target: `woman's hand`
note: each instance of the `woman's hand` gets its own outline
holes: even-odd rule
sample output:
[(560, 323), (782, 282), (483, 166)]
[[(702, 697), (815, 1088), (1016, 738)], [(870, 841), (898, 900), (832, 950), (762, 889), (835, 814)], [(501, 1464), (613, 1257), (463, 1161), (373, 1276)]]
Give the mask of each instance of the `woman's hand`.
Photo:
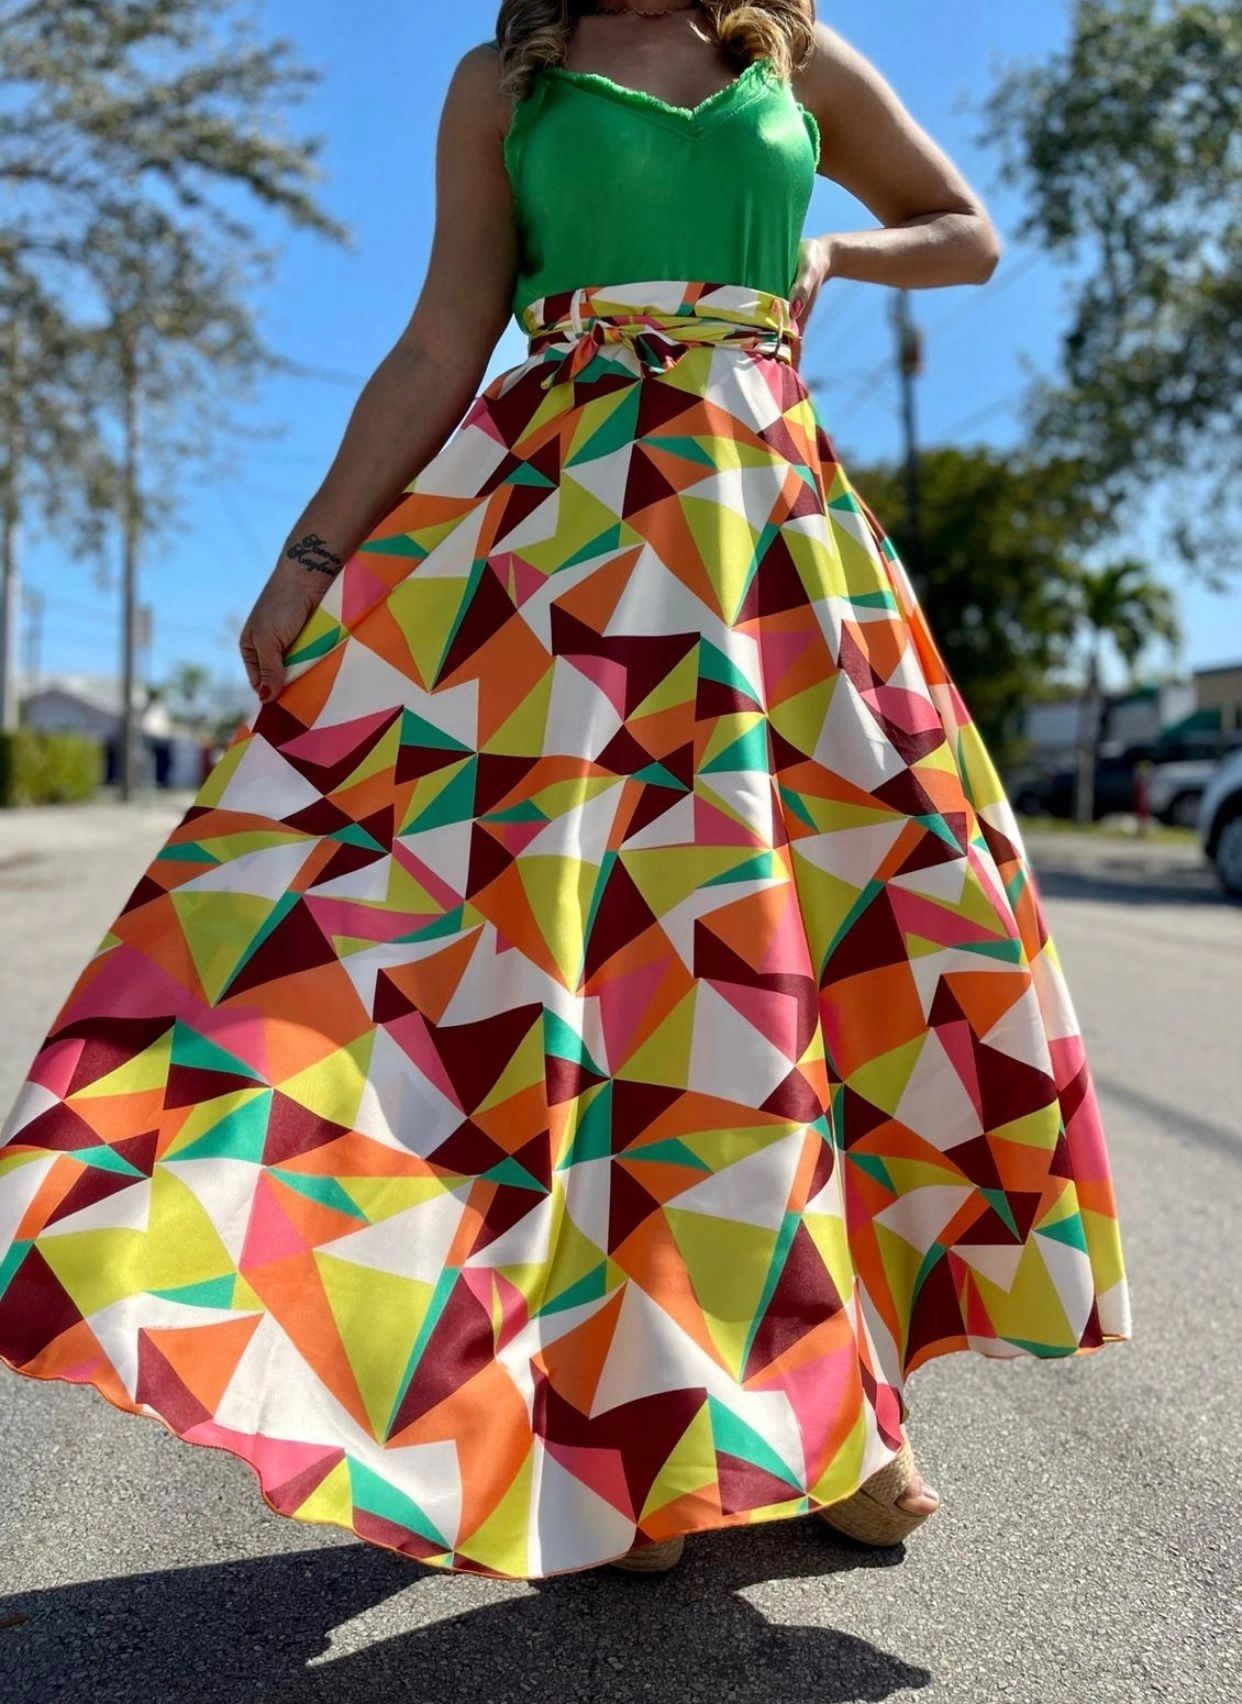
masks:
[(278, 695), (284, 685), (284, 656), (321, 600), (331, 582), (328, 575), (285, 557), (278, 563), (261, 592), (241, 632), (239, 644), (250, 685), (265, 704)]
[(804, 239), (800, 244), (798, 269), (791, 293), (791, 303), (796, 326), (800, 334), (804, 332), (807, 320), (816, 302), (820, 290), (832, 273), (832, 240), (829, 235)]

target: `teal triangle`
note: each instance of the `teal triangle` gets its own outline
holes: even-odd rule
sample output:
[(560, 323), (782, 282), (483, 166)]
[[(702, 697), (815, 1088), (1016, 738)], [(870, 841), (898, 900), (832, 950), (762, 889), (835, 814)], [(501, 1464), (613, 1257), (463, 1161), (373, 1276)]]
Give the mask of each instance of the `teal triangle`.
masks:
[(214, 1309), (232, 1310), (236, 1278), (234, 1274), (227, 1275), (183, 1286), (150, 1292), (162, 1299), (192, 1306)]
[(268, 1090), (231, 1112), (187, 1146), (170, 1157), (176, 1161), (223, 1158), (261, 1165), (273, 1092)]
[(578, 1104), (583, 1107), (569, 1149), (557, 1169), (566, 1169), (580, 1163), (610, 1157), (612, 1150), (611, 1102), (612, 1098), (611, 1081), (606, 1081), (591, 1097), (580, 1097)]
[(347, 1456), (351, 1491), (355, 1507), (417, 1533), (447, 1551), (453, 1549), (450, 1542), (420, 1506), (386, 1479), (351, 1456)]
[(346, 1214), (363, 1224), (369, 1222), (365, 1213), (349, 1196), (336, 1178), (314, 1174), (304, 1174), (272, 1166), (271, 1175), (283, 1184), (315, 1202)]
[(793, 1470), (775, 1451), (760, 1434), (723, 1404), (720, 1398), (709, 1394), (708, 1401), (713, 1438), (718, 1450), (735, 1456), (789, 1484), (794, 1495), (804, 1495), (802, 1486), (798, 1484)]
[(602, 1300), (607, 1293), (607, 1261), (602, 1262), (568, 1288), (549, 1299), (542, 1301), (538, 1311), (539, 1316), (578, 1307), (586, 1303)]
[(1059, 1241), (1084, 1253), (1089, 1252), (1081, 1215), (1074, 1213), (1061, 1220), (1049, 1225), (1037, 1227), (1038, 1234)]

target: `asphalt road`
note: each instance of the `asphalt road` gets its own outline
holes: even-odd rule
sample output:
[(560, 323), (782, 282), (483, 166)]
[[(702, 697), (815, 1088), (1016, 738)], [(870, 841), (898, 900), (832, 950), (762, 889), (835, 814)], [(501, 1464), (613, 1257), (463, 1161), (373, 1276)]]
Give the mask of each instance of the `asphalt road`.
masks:
[[(325, 1527), (306, 1527), (268, 1512), (244, 1463), (181, 1443), (156, 1421), (120, 1415), (94, 1392), (0, 1375), (0, 1696), (12, 1701), (355, 1701), (468, 1704), (737, 1700), (747, 1704), (839, 1704), (920, 1696), (930, 1704), (1135, 1704), (1135, 1700), (1233, 1701), (1242, 1696), (1242, 1625), (1232, 1414), (1242, 1392), (1238, 1251), (1242, 1154), (1242, 909), (1223, 903), (1191, 852), (1030, 837), (1029, 848), (1083, 1027), (1109, 1133), (1134, 1310), (1135, 1340), (1068, 1361), (998, 1363), (956, 1353), (912, 1375), (910, 1436), (943, 1507), (901, 1550), (857, 1550), (809, 1518), (696, 1537), (676, 1573), (654, 1579), (594, 1571), (545, 1582), (501, 1583), (425, 1569)], [(6, 1106), (69, 983), (173, 820), (165, 810), (0, 819), (0, 1094)]]

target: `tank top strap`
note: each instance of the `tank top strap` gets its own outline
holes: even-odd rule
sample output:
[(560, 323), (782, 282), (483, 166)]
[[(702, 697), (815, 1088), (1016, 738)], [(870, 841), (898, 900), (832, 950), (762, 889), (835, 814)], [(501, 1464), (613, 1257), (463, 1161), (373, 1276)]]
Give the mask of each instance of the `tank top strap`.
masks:
[(537, 71), (534, 75), (526, 92), (514, 101), (513, 109), (503, 141), (503, 157), (511, 180), (515, 180), (525, 142), (547, 97), (550, 80)]

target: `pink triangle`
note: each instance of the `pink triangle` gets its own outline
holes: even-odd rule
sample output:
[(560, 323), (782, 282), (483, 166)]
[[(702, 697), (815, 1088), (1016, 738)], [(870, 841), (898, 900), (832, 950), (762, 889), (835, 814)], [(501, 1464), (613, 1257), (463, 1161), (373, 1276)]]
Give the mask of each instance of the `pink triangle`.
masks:
[(601, 983), (598, 989), (599, 1012), (607, 1058), (615, 1070), (627, 1058), (640, 1023), (653, 1004), (655, 995), (667, 972), (666, 965), (657, 961), (641, 965), (629, 972)]
[(802, 625), (796, 631), (760, 621), (757, 625), (758, 641), (762, 662), (762, 677), (767, 684), (769, 704), (781, 703), (780, 687), (781, 680), (793, 667), (810, 646), (824, 644), (824, 636), (818, 626)]
[(807, 934), (806, 920), (799, 906), (794, 884), (788, 884), (780, 891), (785, 899), (779, 910), (772, 890), (767, 890), (764, 897), (771, 904), (765, 919), (769, 932), (756, 966), (761, 973), (815, 977)]
[(567, 660), (583, 675), (599, 688), (620, 716), (624, 716), (625, 712), (628, 672), (623, 664), (613, 659), (580, 653), (567, 655)]
[(212, 1421), (204, 1421), (184, 1434), (189, 1441), (224, 1448), (248, 1462), (258, 1472), (263, 1489), (274, 1496), (280, 1488), (317, 1467), (344, 1458), (340, 1447), (326, 1447), (321, 1443), (305, 1443), (244, 1433)]
[(971, 1101), (977, 1116), (982, 1122), (982, 1101), (975, 1059), (972, 1032), (965, 1018), (937, 1025), (936, 1038), (952, 1064)]
[(245, 1273), (292, 1255), (304, 1254), (309, 1246), (303, 1236), (290, 1222), (279, 1203), (274, 1186), (265, 1172), (260, 1172), (254, 1193), (239, 1269)]
[(547, 579), (541, 572), (514, 552), (504, 552), (489, 558), (489, 565), (496, 574), (515, 606), (519, 607), (545, 585)]
[(929, 700), (912, 691), (886, 684), (863, 689), (859, 696), (888, 721), (910, 734), (920, 733), (942, 725), (938, 712)]
[(464, 896), (456, 890), (428, 864), (417, 856), (404, 841), (397, 837), (392, 843), (392, 856), (408, 874), (421, 884), (443, 910), (450, 911), (462, 902)]
[[(696, 793), (693, 799), (695, 845), (711, 846), (740, 845), (762, 848), (765, 844), (764, 837), (746, 824), (733, 819), (713, 804), (710, 799)], [(710, 786), (710, 776), (702, 784)]]
[(493, 418), (487, 398), (481, 395), (469, 410), (462, 422), (462, 428), (470, 427), (479, 431), (507, 451), (510, 447), (507, 438)]
[(851, 1334), (850, 1339), (826, 1355), (785, 1370), (778, 1387), (792, 1409), (801, 1439), (807, 1482), (812, 1484), (827, 1467), (827, 1454), (836, 1420), (846, 1407), (857, 1408), (863, 1398), (856, 1348)]
[(62, 1100), (65, 1096), (85, 1046), (84, 1039), (69, 1038), (61, 1041), (48, 1044), (38, 1056), (29, 1073), (30, 1081), (46, 1089)]
[[(321, 765), (336, 764), (363, 745), (378, 728), (393, 718), (392, 708), (386, 708), (370, 715), (324, 727), (313, 727), (281, 745), (282, 753), (305, 762)], [(388, 589), (377, 581), (377, 597), (382, 597)]]
[(434, 1085), (451, 1105), (460, 1108), (459, 1096), (445, 1070), (439, 1054), (428, 1033), (426, 1022), (421, 1013), (415, 1011), (385, 1023), (383, 1027), (424, 1076)]
[(390, 595), (391, 585), (369, 566), (365, 557), (355, 556), (349, 565), (349, 571), (344, 580), (342, 603), (342, 623), (352, 629), (373, 608)]
[(987, 928), (915, 892), (896, 886), (890, 886), (887, 891), (888, 900), (902, 932), (917, 934), (940, 945), (948, 947), (977, 942), (990, 942), (1005, 938), (1001, 931)]
[(787, 1059), (794, 1064), (798, 1058), (799, 1013), (802, 995), (792, 992), (785, 993), (766, 988), (753, 988), (734, 983), (707, 978), (715, 992), (745, 1018), (747, 1022)]
[(626, 1480), (621, 1452), (615, 1449), (596, 1449), (551, 1442), (545, 1438), (544, 1446), (548, 1453), (575, 1478), (629, 1519), (637, 1517)]

